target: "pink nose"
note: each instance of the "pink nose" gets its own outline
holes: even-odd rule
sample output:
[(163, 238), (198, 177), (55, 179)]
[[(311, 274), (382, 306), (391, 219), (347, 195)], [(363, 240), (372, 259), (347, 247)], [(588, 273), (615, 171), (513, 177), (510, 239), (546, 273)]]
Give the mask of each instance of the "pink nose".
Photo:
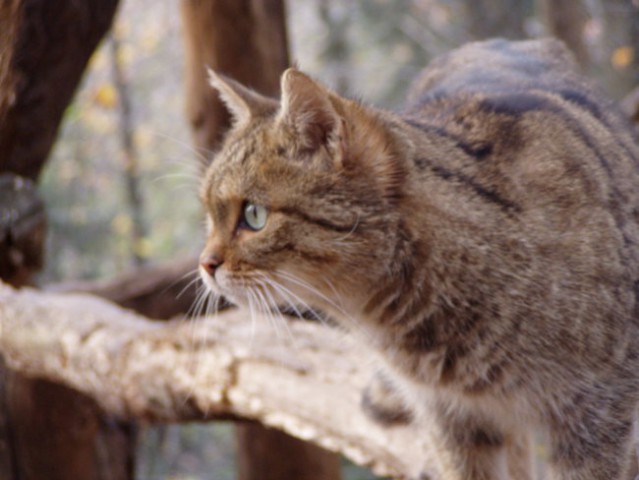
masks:
[(218, 268), (223, 262), (221, 258), (213, 254), (208, 254), (200, 256), (200, 264), (205, 271), (211, 276), (213, 276)]

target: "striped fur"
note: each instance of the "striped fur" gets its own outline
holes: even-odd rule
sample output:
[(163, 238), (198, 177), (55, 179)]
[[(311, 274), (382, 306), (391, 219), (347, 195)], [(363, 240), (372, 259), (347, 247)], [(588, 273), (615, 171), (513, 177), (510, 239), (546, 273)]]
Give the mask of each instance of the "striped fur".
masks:
[[(442, 447), (450, 472), (446, 479), (531, 479), (528, 431), (540, 430), (548, 439), (552, 478), (570, 480), (633, 478), (632, 439), (639, 392), (639, 156), (635, 137), (615, 107), (578, 75), (564, 47), (555, 41), (510, 42), (495, 40), (466, 46), (434, 61), (415, 82), (402, 114), (387, 113), (340, 97), (300, 72), (288, 70), (282, 78), (282, 102), (265, 99), (229, 81), (219, 92), (240, 120), (207, 170), (201, 193), (212, 224), (205, 253), (218, 255), (225, 260), (214, 276), (202, 275), (211, 288), (241, 304), (261, 295), (263, 309), (282, 302), (324, 309), (379, 352), (387, 374), (402, 395), (398, 417), (419, 422), (425, 412), (436, 412)], [(257, 233), (236, 228), (243, 203), (249, 201), (267, 206), (270, 213), (266, 227)], [(367, 396), (367, 409), (375, 402)]]

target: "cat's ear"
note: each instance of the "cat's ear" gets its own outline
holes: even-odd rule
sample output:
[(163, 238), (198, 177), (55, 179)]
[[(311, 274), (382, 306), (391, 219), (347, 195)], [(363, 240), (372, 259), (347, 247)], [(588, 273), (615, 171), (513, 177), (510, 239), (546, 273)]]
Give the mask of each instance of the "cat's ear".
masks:
[(219, 92), (220, 98), (225, 105), (232, 117), (232, 122), (234, 126), (242, 126), (248, 124), (252, 118), (274, 112), (278, 107), (277, 101), (264, 96), (244, 86), (238, 82), (230, 78), (220, 74), (209, 68), (208, 71), (210, 85)]
[(296, 136), (300, 139), (304, 148), (313, 151), (323, 145), (333, 149), (339, 145), (343, 127), (343, 120), (336, 110), (331, 100), (331, 93), (324, 87), (300, 71), (290, 68), (283, 73), (281, 80), (281, 86), (282, 96), (280, 114), (280, 120), (295, 132)]

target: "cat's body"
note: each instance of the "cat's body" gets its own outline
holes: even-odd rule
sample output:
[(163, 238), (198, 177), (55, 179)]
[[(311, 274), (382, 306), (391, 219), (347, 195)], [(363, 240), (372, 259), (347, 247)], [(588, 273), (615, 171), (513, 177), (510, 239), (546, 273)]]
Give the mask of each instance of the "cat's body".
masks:
[[(513, 43), (496, 41), (470, 45), (434, 62), (415, 83), (405, 113), (396, 115), (365, 107), (335, 95), (295, 70), (284, 75), (282, 105), (256, 95), (229, 81), (213, 79), (238, 121), (209, 170), (201, 193), (213, 224), (203, 259), (204, 278), (214, 289), (239, 303), (301, 303), (325, 309), (379, 352), (391, 378), (415, 413), (436, 411), (451, 480), (527, 478), (527, 429), (537, 428), (548, 435), (551, 468), (560, 479), (618, 479), (630, 476), (633, 424), (639, 398), (639, 155), (633, 136), (620, 116), (572, 71), (572, 61), (559, 44), (550, 41)], [(267, 206), (268, 220), (254, 229), (242, 224), (246, 204)]]

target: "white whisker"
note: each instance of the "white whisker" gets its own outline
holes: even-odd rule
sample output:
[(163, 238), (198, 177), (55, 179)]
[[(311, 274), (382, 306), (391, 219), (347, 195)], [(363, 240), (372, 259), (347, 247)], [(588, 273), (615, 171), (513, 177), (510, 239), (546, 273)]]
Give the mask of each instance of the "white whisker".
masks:
[(321, 323), (326, 324), (326, 319), (319, 315), (314, 308), (289, 289), (273, 279), (268, 279), (271, 285), (283, 298), (287, 305), (291, 307), (300, 319), (304, 319), (304, 315), (300, 311), (297, 306), (298, 304), (307, 311), (311, 313), (315, 319)]
[(192, 153), (196, 156), (198, 160), (204, 164), (206, 164), (211, 160), (206, 156), (212, 154), (213, 152), (209, 150), (204, 149), (204, 152), (196, 148), (191, 144), (189, 143), (161, 132), (155, 130), (151, 130), (150, 133), (154, 135), (171, 141), (183, 147), (191, 153)]
[(194, 278), (187, 283), (180, 291), (176, 296), (176, 299), (179, 299), (187, 290), (191, 288), (201, 280), (199, 273), (197, 269), (184, 275), (179, 279), (169, 286), (171, 287), (191, 275), (194, 275)]
[(287, 321), (281, 314), (277, 304), (271, 293), (269, 291), (268, 284), (268, 278), (264, 274), (260, 274), (261, 279), (256, 279), (256, 281), (261, 288), (265, 302), (266, 302), (274, 324), (278, 323), (284, 326), (287, 333), (293, 344), (295, 344), (295, 340)]
[(359, 213), (357, 213), (357, 217), (351, 230), (341, 237), (337, 239), (333, 240), (332, 244), (333, 243), (338, 243), (342, 242), (351, 236), (356, 230), (359, 225), (360, 217)]
[(255, 302), (254, 295), (251, 289), (247, 287), (246, 293), (247, 291), (247, 298), (250, 316), (251, 316), (252, 333), (251, 338), (249, 345), (249, 349), (252, 349), (254, 344), (256, 327), (256, 321), (257, 321), (255, 313), (254, 302)]
[[(316, 288), (308, 283), (289, 272), (277, 271), (274, 273), (284, 279), (297, 285), (316, 295), (323, 300), (340, 314), (340, 318), (345, 324), (344, 326), (350, 331), (366, 339), (366, 341), (373, 342), (374, 340), (370, 332), (363, 328), (362, 323), (358, 321), (348, 313), (344, 307), (339, 305)], [(338, 301), (342, 303), (341, 299), (333, 285), (329, 282), (326, 284), (332, 289), (336, 296)]]
[(274, 273), (291, 282), (307, 290), (311, 293), (317, 296), (335, 309), (347, 320), (351, 321), (355, 326), (359, 323), (349, 315), (345, 310), (345, 309), (338, 305), (331, 299), (325, 295), (316, 288), (304, 281), (293, 275), (288, 272), (280, 271), (275, 271)]
[(281, 338), (281, 332), (279, 326), (275, 320), (273, 314), (266, 301), (261, 291), (259, 281), (255, 280), (258, 285), (255, 289), (257, 295), (260, 302), (261, 307), (262, 305), (262, 310), (265, 314), (269, 320), (275, 331), (277, 336)]

